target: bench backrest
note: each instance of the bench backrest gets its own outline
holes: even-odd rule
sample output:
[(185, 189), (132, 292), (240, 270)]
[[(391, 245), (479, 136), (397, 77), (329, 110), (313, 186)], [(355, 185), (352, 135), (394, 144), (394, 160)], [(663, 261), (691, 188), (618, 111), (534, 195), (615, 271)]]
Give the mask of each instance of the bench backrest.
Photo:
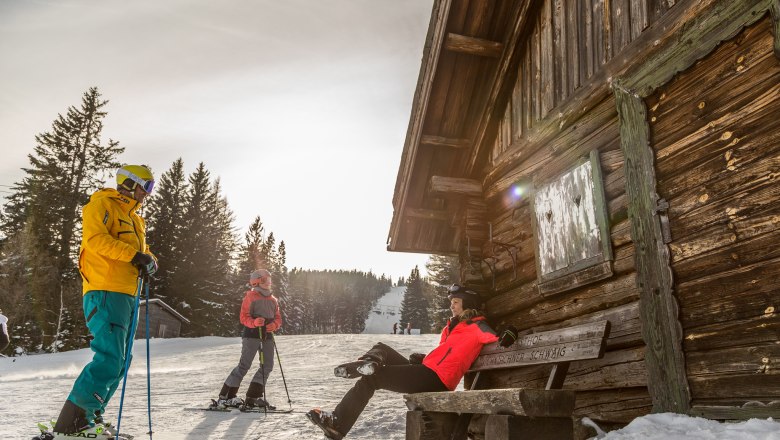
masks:
[(506, 368), (544, 364), (557, 364), (553, 370), (547, 385), (547, 389), (555, 389), (561, 387), (567, 371), (569, 362), (577, 360), (596, 359), (603, 356), (610, 329), (610, 321), (599, 321), (551, 331), (540, 332), (522, 336), (511, 346), (504, 348), (495, 343), (485, 346), (469, 371), (474, 372)]

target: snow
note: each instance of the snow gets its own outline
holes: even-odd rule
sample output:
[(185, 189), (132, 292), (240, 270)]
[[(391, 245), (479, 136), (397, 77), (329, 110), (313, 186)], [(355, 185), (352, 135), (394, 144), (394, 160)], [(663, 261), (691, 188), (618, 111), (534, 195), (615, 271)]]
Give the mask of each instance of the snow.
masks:
[(596, 436), (600, 440), (704, 440), (717, 439), (740, 440), (780, 440), (780, 423), (774, 421), (770, 418), (765, 420), (755, 419), (737, 423), (720, 423), (716, 421), (670, 413), (662, 413), (648, 415), (636, 419), (623, 429)]
[[(378, 341), (389, 344), (403, 354), (430, 351), (438, 341), (438, 335), (360, 335), (311, 335), (277, 336), (278, 348), (295, 414), (221, 413), (183, 410), (184, 407), (204, 406), (216, 396), (224, 380), (239, 360), (241, 338), (208, 337), (189, 339), (151, 339), (152, 421), (156, 440), (201, 439), (324, 439), (321, 431), (307, 421), (303, 413), (314, 407), (332, 410), (354, 381), (335, 377), (332, 371), (338, 364), (355, 359)], [(37, 434), (36, 423), (56, 419), (74, 381), (91, 356), (89, 348), (69, 352), (0, 359), (0, 387), (2, 399), (0, 406), (0, 438), (25, 439)], [(362, 439), (404, 439), (406, 407), (400, 394), (379, 390), (351, 432), (349, 438)], [(134, 359), (130, 369), (121, 425), (122, 430), (142, 440), (148, 430), (146, 386), (146, 352), (144, 340), (138, 340), (134, 349)], [(267, 398), (280, 408), (289, 408), (278, 364), (269, 379)], [(107, 419), (115, 423), (119, 405), (119, 391), (107, 408)], [(250, 378), (246, 378), (239, 393), (245, 393)]]
[[(364, 335), (311, 335), (277, 336), (277, 344), (294, 414), (224, 413), (188, 410), (184, 408), (206, 406), (211, 398), (215, 398), (223, 382), (240, 357), (241, 338), (207, 337), (151, 340), (152, 419), (155, 440), (203, 439), (291, 440), (324, 438), (320, 430), (309, 423), (303, 413), (316, 406), (331, 411), (355, 381), (333, 377), (333, 370), (338, 364), (355, 359), (377, 342), (384, 342), (406, 355), (416, 352), (426, 353), (435, 347), (439, 335), (392, 335), (392, 324), (400, 318), (399, 310), (405, 287), (395, 287), (378, 301), (367, 320)], [(92, 354), (88, 348), (69, 352), (0, 359), (0, 387), (3, 391), (0, 406), (0, 438), (30, 438), (37, 433), (36, 423), (56, 418), (77, 376)], [(606, 440), (780, 440), (780, 424), (769, 419), (726, 424), (674, 414), (652, 414), (635, 420), (623, 429), (594, 437)], [(406, 407), (400, 394), (379, 390), (347, 437), (351, 439), (404, 440)], [(136, 435), (137, 440), (147, 439), (146, 349), (144, 340), (138, 340), (134, 352), (134, 360), (130, 369), (121, 425), (123, 432)], [(281, 409), (289, 408), (278, 362), (268, 383), (267, 398)], [(107, 420), (116, 421), (120, 399), (118, 392), (107, 408)], [(246, 392), (248, 377), (239, 392)]]
[(392, 287), (390, 291), (380, 298), (369, 313), (363, 334), (392, 334), (392, 328), (394, 323), (398, 323), (399, 331), (401, 330), (401, 326), (400, 322), (401, 317), (400, 313), (401, 305), (406, 290), (406, 286)]
[[(151, 344), (152, 399), (154, 438), (159, 440), (198, 439), (324, 439), (320, 431), (306, 420), (303, 412), (317, 406), (332, 410), (354, 381), (333, 377), (333, 368), (344, 361), (355, 359), (377, 341), (389, 344), (404, 354), (430, 351), (435, 345), (439, 335), (360, 335), (303, 335), (278, 337), (278, 347), (293, 406), (297, 413), (264, 415), (259, 413), (216, 413), (186, 410), (182, 408), (206, 405), (210, 398), (215, 397), (227, 375), (237, 362), (240, 354), (240, 338), (152, 339)], [(85, 349), (61, 353), (0, 359), (0, 384), (3, 400), (0, 410), (0, 438), (28, 439), (36, 433), (35, 423), (56, 417), (80, 369), (91, 359), (91, 351)], [(768, 419), (726, 424), (674, 414), (653, 414), (635, 420), (625, 428), (599, 437), (606, 440), (680, 440), (685, 439), (780, 440), (780, 423)], [(380, 390), (375, 395), (348, 437), (356, 439), (404, 439), (406, 409), (400, 395)], [(135, 356), (130, 372), (122, 419), (122, 429), (142, 440), (147, 432), (146, 367), (145, 341), (139, 340), (134, 350)], [(288, 407), (278, 364), (269, 380), (268, 399), (281, 408)], [(109, 405), (107, 419), (115, 421), (120, 398), (118, 394)], [(245, 391), (248, 383), (244, 383), (241, 392)]]

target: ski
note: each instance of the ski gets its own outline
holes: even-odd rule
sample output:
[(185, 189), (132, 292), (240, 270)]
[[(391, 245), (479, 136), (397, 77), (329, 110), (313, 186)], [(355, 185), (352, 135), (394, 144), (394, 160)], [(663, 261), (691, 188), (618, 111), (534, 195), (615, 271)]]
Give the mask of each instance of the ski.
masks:
[[(40, 434), (32, 438), (32, 440), (54, 440), (76, 438), (101, 439), (103, 440), (116, 439), (117, 435), (112, 426), (100, 424), (76, 433), (68, 434), (56, 433), (50, 430), (51, 428), (46, 423), (38, 423), (37, 426), (40, 430)], [(134, 436), (124, 433), (119, 433), (118, 440), (133, 440)], [(52, 421), (52, 428), (54, 424)]]
[(224, 408), (202, 407), (185, 407), (184, 410), (191, 411), (217, 412), (224, 413), (251, 413), (284, 414), (289, 414), (297, 412), (293, 409), (270, 409), (264, 410), (261, 408), (256, 408), (246, 409), (242, 410), (238, 408)]

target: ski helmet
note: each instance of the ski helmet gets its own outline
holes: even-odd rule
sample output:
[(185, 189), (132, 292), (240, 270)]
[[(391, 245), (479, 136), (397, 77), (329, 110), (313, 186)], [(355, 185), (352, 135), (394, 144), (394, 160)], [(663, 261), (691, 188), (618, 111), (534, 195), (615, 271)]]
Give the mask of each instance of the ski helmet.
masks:
[(116, 170), (116, 180), (118, 185), (129, 191), (133, 191), (137, 185), (140, 185), (144, 191), (148, 194), (152, 192), (155, 183), (153, 175), (150, 169), (144, 165), (125, 165)]
[(265, 278), (270, 278), (271, 274), (268, 270), (264, 269), (254, 270), (250, 275), (250, 285), (255, 286), (260, 285)]
[(448, 290), (448, 299), (459, 298), (463, 300), (463, 309), (481, 309), (482, 301), (480, 297), (477, 293), (458, 284), (453, 284)]

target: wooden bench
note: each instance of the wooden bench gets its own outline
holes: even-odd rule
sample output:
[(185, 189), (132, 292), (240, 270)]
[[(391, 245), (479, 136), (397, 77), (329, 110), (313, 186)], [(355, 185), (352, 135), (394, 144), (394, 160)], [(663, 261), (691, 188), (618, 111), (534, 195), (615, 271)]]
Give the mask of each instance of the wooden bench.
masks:
[[(609, 321), (600, 321), (571, 327), (521, 336), (511, 347), (503, 348), (496, 343), (485, 346), (469, 372), (476, 373), (470, 390), (450, 392), (432, 392), (403, 395), (408, 407), (406, 433), (406, 440), (461, 440), (466, 438), (468, 426), (473, 414), (486, 414), (485, 440), (530, 439), (573, 439), (573, 422), (572, 415), (575, 405), (575, 393), (562, 388), (571, 361), (602, 358), (610, 328)], [(545, 389), (512, 388), (508, 389), (479, 389), (481, 372), (488, 370), (514, 368), (542, 364), (554, 364)]]

